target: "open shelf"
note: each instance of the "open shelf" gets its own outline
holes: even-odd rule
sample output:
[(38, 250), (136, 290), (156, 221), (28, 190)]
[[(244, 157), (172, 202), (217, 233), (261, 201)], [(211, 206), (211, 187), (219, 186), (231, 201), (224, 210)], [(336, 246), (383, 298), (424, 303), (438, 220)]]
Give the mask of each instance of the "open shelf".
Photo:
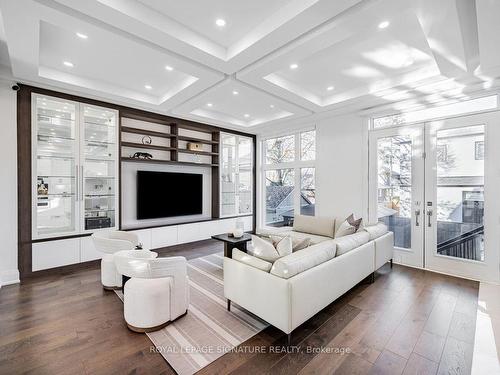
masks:
[(121, 157), (121, 161), (126, 162), (130, 162), (147, 163), (152, 164), (156, 163), (163, 164), (182, 165), (199, 166), (218, 167), (218, 164), (205, 163), (187, 162), (170, 160), (152, 159), (142, 159), (126, 157)]
[(193, 154), (211, 156), (216, 156), (219, 154), (216, 152), (198, 151), (185, 149), (177, 148), (177, 151), (183, 153)]
[(127, 133), (132, 133), (136, 134), (147, 135), (156, 137), (169, 138), (173, 138), (178, 137), (174, 134), (170, 133), (166, 133), (148, 130), (147, 130), (136, 128), (122, 126), (120, 131)]
[(130, 142), (122, 142), (121, 145), (125, 147), (137, 148), (146, 149), (151, 149), (165, 151), (173, 151), (177, 150), (177, 148), (164, 146), (160, 146), (143, 144)]
[(199, 143), (207, 144), (212, 145), (217, 145), (218, 143), (218, 141), (210, 140), (186, 136), (177, 136), (177, 139), (183, 141)]

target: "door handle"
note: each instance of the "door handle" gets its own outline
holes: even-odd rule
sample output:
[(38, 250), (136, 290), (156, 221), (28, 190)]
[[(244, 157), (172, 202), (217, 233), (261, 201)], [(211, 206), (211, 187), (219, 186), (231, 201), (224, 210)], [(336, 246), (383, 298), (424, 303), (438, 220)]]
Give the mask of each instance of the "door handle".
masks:
[(80, 185), (79, 176), (79, 169), (78, 165), (75, 165), (75, 201), (79, 201), (79, 183)]
[(431, 224), (431, 217), (433, 213), (431, 209), (429, 209), (428, 211), (427, 209), (428, 223), (428, 227), (429, 227), (433, 226)]
[(421, 213), (420, 209), (416, 209), (415, 212), (415, 224), (417, 227), (420, 226), (419, 219), (419, 217)]

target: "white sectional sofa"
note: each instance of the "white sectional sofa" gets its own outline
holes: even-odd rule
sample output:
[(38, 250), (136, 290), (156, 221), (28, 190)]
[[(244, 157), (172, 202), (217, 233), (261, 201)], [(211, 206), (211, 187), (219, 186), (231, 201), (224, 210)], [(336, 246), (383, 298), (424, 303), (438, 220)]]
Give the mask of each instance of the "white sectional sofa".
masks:
[(234, 249), (232, 258), (224, 258), (224, 292), (229, 308), (231, 300), (286, 333), (289, 339), (292, 331), (306, 321), (368, 276), (374, 276), (374, 272), (388, 261), (392, 263), (394, 235), (382, 224), (360, 228), (356, 233), (341, 237), (335, 238), (337, 227), (345, 220), (311, 217), (302, 217), (298, 214), (294, 221), (294, 227), (276, 228), (270, 231), (259, 231), (259, 235), (271, 235), (290, 236), (295, 240), (311, 238), (311, 246), (287, 255), (271, 263)]

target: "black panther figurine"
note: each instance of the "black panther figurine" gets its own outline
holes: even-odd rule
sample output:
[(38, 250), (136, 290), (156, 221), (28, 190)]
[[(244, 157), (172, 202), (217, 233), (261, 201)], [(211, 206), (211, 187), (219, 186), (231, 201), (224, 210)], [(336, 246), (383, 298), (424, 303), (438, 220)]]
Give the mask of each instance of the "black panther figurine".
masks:
[(148, 159), (148, 160), (153, 158), (154, 157), (150, 154), (145, 152), (136, 152), (132, 157), (132, 158), (143, 159)]

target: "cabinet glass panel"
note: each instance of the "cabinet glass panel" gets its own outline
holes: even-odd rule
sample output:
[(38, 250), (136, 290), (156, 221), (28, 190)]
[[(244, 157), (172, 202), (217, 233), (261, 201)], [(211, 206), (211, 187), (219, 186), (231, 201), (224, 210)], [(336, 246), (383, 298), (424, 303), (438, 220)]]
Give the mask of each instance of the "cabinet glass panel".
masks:
[(253, 142), (251, 138), (243, 137), (225, 133), (221, 133), (221, 146), (222, 150), (220, 163), (221, 167), (221, 216), (229, 216), (252, 213), (253, 165)]
[(74, 232), (78, 230), (77, 225), (76, 193), (77, 173), (76, 162), (78, 153), (76, 117), (76, 104), (66, 101), (48, 97), (34, 96), (34, 130), (35, 134), (33, 150), (36, 161), (33, 165), (35, 169), (34, 174), (36, 180), (34, 184), (36, 200), (35, 237)]
[(238, 198), (238, 214), (247, 214), (252, 212), (252, 189), (253, 175), (252, 171), (253, 161), (252, 139), (244, 137), (238, 137), (238, 175), (237, 173), (238, 181), (237, 190)]
[(115, 187), (117, 146), (116, 142), (117, 126), (117, 112), (93, 106), (83, 106), (82, 120), (83, 124), (83, 172), (84, 216), (84, 229), (88, 230), (115, 227), (115, 214), (116, 194)]
[(221, 216), (230, 216), (236, 214), (236, 140), (236, 136), (222, 133), (221, 136), (222, 149), (221, 164)]

